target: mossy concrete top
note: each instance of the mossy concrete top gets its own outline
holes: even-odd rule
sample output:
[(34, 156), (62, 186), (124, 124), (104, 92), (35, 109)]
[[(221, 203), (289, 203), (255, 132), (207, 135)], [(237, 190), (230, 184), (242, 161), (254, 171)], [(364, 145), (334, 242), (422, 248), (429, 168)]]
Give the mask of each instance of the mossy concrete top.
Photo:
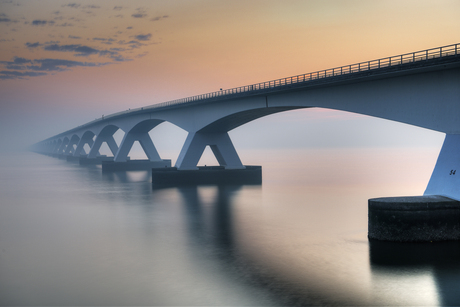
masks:
[(460, 201), (454, 200), (450, 198), (438, 195), (426, 195), (424, 196), (412, 196), (390, 197), (386, 197), (369, 199), (369, 210), (401, 211), (414, 211), (435, 210), (456, 209), (460, 210)]

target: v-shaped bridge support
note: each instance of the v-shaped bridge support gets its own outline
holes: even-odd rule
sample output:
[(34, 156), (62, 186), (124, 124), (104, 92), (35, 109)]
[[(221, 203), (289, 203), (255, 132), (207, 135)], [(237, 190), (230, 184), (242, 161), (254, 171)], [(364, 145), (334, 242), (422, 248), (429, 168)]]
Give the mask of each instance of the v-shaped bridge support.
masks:
[(179, 155), (176, 166), (179, 170), (193, 170), (197, 169), (197, 165), (207, 145), (209, 145), (219, 164), (227, 169), (242, 169), (246, 168), (243, 166), (239, 157), (227, 132), (210, 133), (206, 132), (189, 132), (184, 145)]

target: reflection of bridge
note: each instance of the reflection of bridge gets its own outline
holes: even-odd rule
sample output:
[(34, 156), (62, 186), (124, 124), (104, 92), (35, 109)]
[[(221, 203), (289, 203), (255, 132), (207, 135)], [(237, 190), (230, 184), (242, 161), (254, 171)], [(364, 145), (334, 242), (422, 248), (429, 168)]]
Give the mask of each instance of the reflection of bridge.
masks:
[[(385, 58), (241, 87), (204, 94), (113, 114), (61, 133), (36, 144), (36, 151), (78, 157), (84, 155), (88, 160), (97, 158), (101, 145), (105, 142), (113, 153), (115, 162), (127, 161), (129, 152), (135, 141), (139, 141), (150, 161), (162, 161), (148, 133), (152, 129), (164, 121), (172, 123), (187, 131), (188, 135), (175, 165), (180, 170), (196, 169), (199, 160), (206, 146), (210, 146), (220, 165), (228, 169), (245, 169), (230, 139), (228, 131), (258, 118), (279, 112), (301, 108), (320, 107), (348, 111), (397, 121), (446, 133), (445, 141), (426, 193), (444, 195), (460, 199), (460, 189), (454, 188), (460, 185), (460, 173), (455, 177), (456, 170), (460, 170), (460, 159), (456, 159), (460, 150), (460, 44), (442, 47)], [(112, 135), (119, 129), (125, 132), (122, 142), (118, 145)]]

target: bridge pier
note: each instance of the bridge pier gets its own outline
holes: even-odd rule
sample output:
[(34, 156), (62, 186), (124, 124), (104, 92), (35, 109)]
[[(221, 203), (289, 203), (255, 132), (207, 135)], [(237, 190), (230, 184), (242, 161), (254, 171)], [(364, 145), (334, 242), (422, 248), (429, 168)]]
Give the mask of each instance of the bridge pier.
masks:
[(64, 151), (65, 150), (68, 143), (69, 143), (69, 139), (68, 138), (64, 138), (60, 144), (60, 146), (58, 148), (56, 153), (59, 155), (61, 155)]
[(97, 135), (93, 145), (91, 148), (90, 152), (88, 154), (88, 159), (92, 159), (96, 158), (99, 154), (99, 150), (103, 142), (106, 142), (114, 156), (116, 155), (118, 150), (118, 146), (115, 141), (113, 137), (113, 134), (119, 129), (115, 127), (114, 128), (116, 129), (107, 129), (102, 131)]
[(460, 134), (446, 134), (446, 136), (439, 155), (434, 169), (426, 189), (423, 195), (442, 195), (453, 199), (460, 200)]
[(80, 139), (78, 136), (74, 135), (70, 140), (68, 144), (65, 149), (64, 154), (65, 155), (70, 155), (74, 153), (75, 151), (73, 146), (79, 144), (77, 143), (81, 140)]
[(445, 139), (429, 182), (423, 196), (401, 197), (391, 197), (370, 199), (368, 204), (369, 216), (369, 238), (378, 240), (404, 242), (423, 242), (453, 240), (460, 240), (460, 173), (456, 172), (460, 170), (460, 134), (446, 134)]
[(227, 132), (214, 133), (198, 132), (189, 132), (184, 145), (180, 153), (175, 166), (178, 170), (196, 170), (198, 169), (197, 165), (207, 145), (209, 145), (220, 166), (222, 166), (226, 169), (245, 169), (245, 167), (242, 163)]
[(85, 152), (84, 145), (87, 144), (90, 148), (92, 147), (94, 143), (93, 138), (94, 138), (94, 134), (92, 132), (88, 132), (83, 135), (78, 143), (74, 153), (73, 155), (76, 156), (80, 156), (82, 153), (82, 151), (85, 156), (86, 154), (86, 150)]
[(150, 161), (162, 161), (162, 160), (151, 139), (148, 132), (139, 133), (129, 132), (125, 134), (125, 135), (120, 145), (120, 147), (114, 158), (114, 162), (126, 162), (128, 157), (129, 152), (131, 149), (135, 141), (139, 141), (139, 142), (147, 156)]

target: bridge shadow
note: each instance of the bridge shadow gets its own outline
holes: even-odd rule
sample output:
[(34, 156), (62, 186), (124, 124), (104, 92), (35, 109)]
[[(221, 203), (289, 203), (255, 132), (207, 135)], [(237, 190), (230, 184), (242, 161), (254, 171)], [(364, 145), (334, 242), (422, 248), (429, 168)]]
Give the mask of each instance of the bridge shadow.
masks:
[(403, 243), (369, 240), (369, 253), (372, 275), (385, 274), (395, 277), (399, 277), (409, 271), (423, 273), (431, 272), (436, 286), (439, 303), (442, 306), (458, 306), (460, 303), (460, 280), (458, 277), (460, 273), (460, 242), (453, 241), (426, 243)]

